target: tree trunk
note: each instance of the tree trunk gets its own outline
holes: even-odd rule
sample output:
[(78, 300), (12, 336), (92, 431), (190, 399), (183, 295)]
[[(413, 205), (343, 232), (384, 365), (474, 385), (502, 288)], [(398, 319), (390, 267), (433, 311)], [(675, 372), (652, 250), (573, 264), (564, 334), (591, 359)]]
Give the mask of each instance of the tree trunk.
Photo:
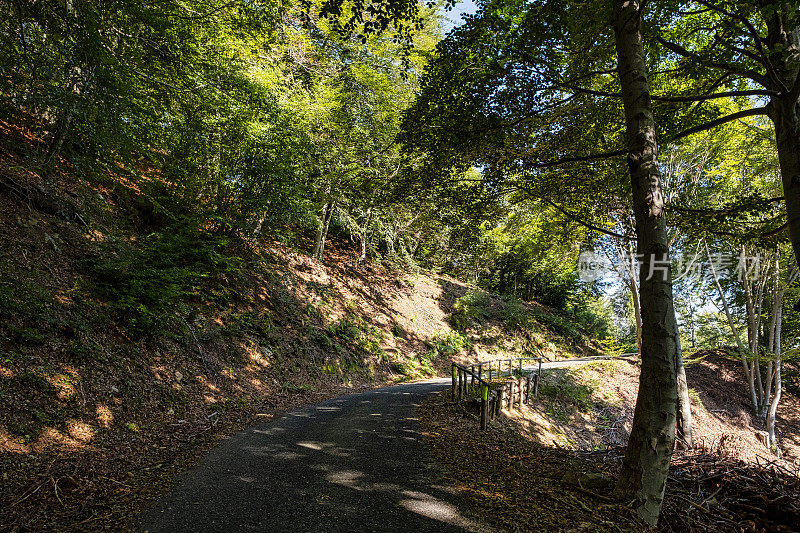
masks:
[(366, 219), (361, 232), (360, 239), (360, 252), (358, 262), (362, 262), (366, 259), (367, 251), (367, 241), (369, 228), (371, 223), (372, 207), (367, 208)]
[(677, 437), (680, 443), (687, 449), (693, 448), (693, 433), (691, 407), (691, 400), (689, 396), (689, 391), (682, 354), (679, 333), (676, 337), (677, 357), (677, 381), (678, 397), (677, 420)]
[(738, 347), (745, 376), (752, 403), (754, 409), (757, 409), (758, 403), (752, 374), (747, 359), (747, 350), (739, 334), (739, 332), (733, 320), (725, 295), (719, 282), (719, 278), (714, 265), (707, 243), (705, 243), (705, 247), (711, 273), (727, 318), (729, 326), (734, 337)]
[[(800, 266), (800, 110), (798, 110), (797, 101), (790, 101), (781, 97), (773, 97), (771, 101), (773, 108), (773, 120), (777, 145), (778, 156), (786, 208), (790, 238), (796, 261)], [(795, 310), (800, 310), (800, 300), (795, 305)]]
[(637, 347), (638, 354), (641, 354), (642, 348), (642, 329), (641, 308), (639, 299), (638, 288), (635, 279), (631, 278), (629, 285), (634, 311), (634, 316), (636, 325)]
[[(779, 86), (768, 87), (776, 90), (778, 94), (770, 99), (771, 117), (774, 126), (778, 156), (787, 215), (789, 233), (796, 264), (800, 267), (800, 107), (797, 100), (800, 95), (800, 86), (798, 78), (800, 74), (800, 23), (790, 14), (798, 8), (791, 3), (767, 3), (761, 11), (766, 23), (767, 33), (765, 41), (775, 76), (780, 80), (787, 90)], [(800, 311), (800, 300), (794, 304), (794, 309)]]
[(775, 395), (771, 400), (766, 422), (768, 437), (768, 445), (771, 451), (779, 455), (780, 453), (775, 434), (775, 422), (777, 409), (781, 398), (782, 389), (781, 376), (781, 362), (779, 358), (775, 363), (776, 367), (774, 381), (775, 379)]
[(69, 131), (73, 120), (73, 108), (70, 104), (60, 115), (56, 123), (56, 128), (44, 161), (42, 167), (41, 175), (47, 185), (50, 186), (62, 147)]
[(323, 219), (316, 236), (312, 256), (321, 261), (323, 260), (325, 243), (329, 229), (331, 219), (336, 206), (336, 200), (329, 200), (325, 205), (323, 209)]
[(673, 306), (672, 283), (669, 262), (669, 248), (665, 217), (665, 205), (659, 169), (655, 125), (651, 107), (644, 49), (640, 29), (642, 4), (632, 0), (614, 0), (614, 33), (626, 126), (628, 149), (627, 160), (631, 177), (637, 237), (637, 250), (643, 259), (640, 265), (640, 300), (642, 304), (642, 326), (641, 375), (632, 429), (616, 489), (617, 496), (632, 499), (638, 515), (649, 524), (656, 525), (660, 513), (676, 432), (677, 386), (677, 323)]
[[(780, 254), (776, 254), (773, 299), (773, 305), (768, 330), (768, 340), (767, 351), (771, 354), (777, 354), (776, 341), (776, 337), (778, 334), (778, 321), (783, 299), (781, 289)], [(772, 389), (776, 368), (772, 359), (767, 362), (767, 368), (765, 384), (765, 390), (762, 409), (759, 415), (763, 419), (767, 420), (771, 404)]]
[(782, 306), (779, 306), (777, 312), (778, 313), (775, 331), (775, 363), (774, 382), (775, 392), (774, 396), (770, 401), (769, 412), (768, 410), (766, 421), (768, 436), (768, 443), (770, 450), (777, 454), (781, 454), (777, 444), (775, 434), (775, 422), (776, 414), (782, 391), (781, 372), (781, 340)]
[[(637, 346), (637, 352), (641, 355), (642, 347), (642, 332), (641, 309), (639, 294), (639, 289), (635, 269), (635, 258), (634, 251), (630, 243), (628, 245), (627, 256), (624, 260), (625, 264), (625, 270), (628, 277), (625, 281), (629, 290), (633, 307), (636, 330)], [(621, 256), (625, 255), (620, 244), (618, 249)]]

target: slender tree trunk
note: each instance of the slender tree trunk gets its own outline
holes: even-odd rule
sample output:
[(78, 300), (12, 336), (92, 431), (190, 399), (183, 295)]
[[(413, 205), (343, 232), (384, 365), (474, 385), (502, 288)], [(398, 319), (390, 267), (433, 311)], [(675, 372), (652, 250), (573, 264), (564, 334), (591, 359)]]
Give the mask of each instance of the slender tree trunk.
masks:
[(753, 351), (755, 358), (754, 364), (755, 368), (754, 374), (757, 378), (757, 387), (759, 392), (761, 404), (759, 414), (766, 411), (769, 400), (769, 395), (765, 395), (765, 383), (762, 377), (760, 362), (762, 349), (760, 351), (761, 338), (762, 316), (762, 310), (764, 298), (764, 291), (768, 276), (766, 272), (760, 272), (761, 267), (759, 262), (759, 282), (757, 288), (757, 294), (754, 309), (755, 307), (754, 325), (755, 323), (754, 344)]
[[(756, 401), (754, 408), (757, 416), (761, 416), (766, 411), (768, 399), (765, 395), (765, 387), (760, 364), (761, 352), (759, 348), (760, 342), (761, 318), (761, 309), (766, 276), (761, 275), (759, 262), (758, 282), (755, 291), (748, 276), (746, 268), (742, 279), (745, 291), (746, 305), (746, 310), (748, 317), (748, 333), (749, 347), (752, 359), (749, 365), (749, 379), (755, 395)], [(740, 258), (741, 264), (745, 264), (747, 257), (745, 248), (743, 245)]]
[(711, 274), (719, 295), (729, 326), (737, 344), (741, 359), (743, 370), (751, 398), (751, 402), (754, 409), (757, 409), (758, 403), (752, 374), (747, 357), (748, 349), (746, 349), (744, 343), (734, 322), (724, 293), (720, 284), (718, 275), (714, 266), (707, 243), (705, 243), (706, 254), (709, 260), (709, 265)]
[(642, 348), (642, 331), (641, 310), (638, 291), (639, 290), (635, 280), (632, 278), (626, 281), (626, 285), (628, 286), (631, 297), (633, 308), (636, 331), (637, 349), (638, 353), (641, 354)]
[(693, 448), (693, 432), (691, 408), (691, 400), (689, 396), (689, 391), (682, 354), (679, 331), (675, 330), (679, 333), (676, 335), (677, 357), (677, 381), (678, 397), (677, 420), (677, 437), (680, 443), (687, 449)]
[(323, 219), (321, 224), (318, 229), (312, 254), (313, 257), (321, 261), (323, 260), (325, 243), (329, 229), (331, 219), (336, 206), (336, 200), (329, 200), (325, 205), (323, 209)]
[[(768, 332), (768, 342), (767, 351), (771, 354), (777, 354), (776, 347), (776, 337), (778, 333), (778, 322), (780, 310), (782, 306), (781, 278), (780, 273), (780, 255), (776, 253), (773, 299), (773, 303)], [(773, 384), (776, 371), (776, 363), (771, 358), (767, 363), (767, 367), (765, 383), (765, 390), (762, 409), (758, 416), (766, 420), (768, 417), (768, 412), (771, 407), (771, 400), (773, 389)]]
[(644, 49), (640, 29), (642, 3), (631, 0), (614, 0), (614, 33), (626, 126), (628, 149), (627, 160), (631, 177), (637, 236), (637, 250), (642, 258), (640, 269), (640, 299), (642, 305), (642, 341), (640, 382), (632, 429), (616, 489), (617, 496), (632, 499), (638, 515), (649, 524), (656, 525), (660, 513), (676, 432), (677, 386), (677, 323), (674, 311), (664, 199), (659, 169), (655, 125), (651, 107)]
[(777, 454), (781, 454), (777, 444), (775, 434), (775, 421), (777, 409), (781, 398), (782, 389), (781, 364), (781, 341), (782, 305), (778, 307), (778, 314), (775, 332), (775, 363), (774, 382), (775, 392), (774, 396), (771, 400), (766, 419), (767, 430), (768, 434), (768, 444), (770, 449)]
[(43, 164), (41, 174), (48, 186), (51, 185), (53, 176), (64, 142), (71, 127), (74, 113), (73, 107), (71, 105), (60, 114), (56, 124), (56, 128)]
[[(637, 351), (641, 355), (642, 347), (642, 331), (641, 308), (639, 296), (639, 289), (635, 269), (634, 256), (632, 247), (629, 243), (625, 263), (625, 268), (627, 272), (628, 278), (626, 282), (630, 292), (634, 313), (637, 341)], [(620, 253), (622, 256), (622, 249), (620, 245)]]
[(366, 219), (361, 232), (360, 239), (361, 248), (359, 257), (358, 262), (362, 262), (366, 259), (367, 249), (367, 241), (369, 228), (371, 223), (372, 207), (367, 208)]
[(776, 362), (775, 381), (775, 394), (771, 400), (766, 422), (768, 437), (768, 445), (771, 451), (777, 454), (780, 454), (775, 434), (775, 422), (778, 405), (780, 401), (782, 392), (781, 371), (781, 361), (779, 357)]

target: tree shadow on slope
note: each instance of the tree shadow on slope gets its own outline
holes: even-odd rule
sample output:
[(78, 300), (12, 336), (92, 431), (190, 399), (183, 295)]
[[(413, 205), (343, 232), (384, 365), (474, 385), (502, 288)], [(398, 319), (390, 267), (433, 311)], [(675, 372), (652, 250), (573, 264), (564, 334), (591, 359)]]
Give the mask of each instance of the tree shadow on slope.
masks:
[(607, 493), (613, 480), (613, 472), (603, 469), (601, 465), (590, 463), (565, 448), (537, 442), (500, 424), (494, 425), (485, 431), (480, 431), (478, 420), (458, 406), (449, 402), (446, 394), (438, 394), (422, 404), (420, 411), (428, 440), (438, 461), (447, 469), (450, 478), (459, 485), (463, 495), (471, 501), (476, 513), (500, 529), (511, 531), (643, 531), (642, 525), (628, 507), (591, 495)]
[(509, 349), (501, 345), (503, 340), (510, 341), (513, 346), (510, 350), (520, 356), (544, 356), (549, 359), (601, 354), (601, 347), (584, 333), (569, 317), (535, 302), (524, 302), (515, 298), (496, 296), (478, 288), (458, 284), (441, 277), (438, 281), (442, 287), (443, 295), (439, 302), (442, 310), (450, 314), (450, 321), (453, 328), (469, 335), (475, 343), (484, 345), (487, 351)]

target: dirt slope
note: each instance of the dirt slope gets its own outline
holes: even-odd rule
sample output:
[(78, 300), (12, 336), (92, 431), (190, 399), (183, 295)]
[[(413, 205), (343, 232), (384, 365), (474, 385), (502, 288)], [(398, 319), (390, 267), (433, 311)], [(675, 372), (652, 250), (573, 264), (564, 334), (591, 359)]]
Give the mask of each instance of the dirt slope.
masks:
[[(560, 445), (581, 450), (599, 450), (627, 444), (638, 389), (639, 365), (621, 361), (596, 363), (567, 372), (555, 373), (548, 376), (543, 387), (542, 405), (521, 417), (530, 427), (530, 435), (548, 445), (554, 440)], [(697, 352), (691, 359), (686, 369), (692, 407), (694, 438), (698, 448), (749, 463), (766, 463), (776, 459), (765, 446), (760, 436), (765, 429), (763, 421), (752, 414), (745, 386), (741, 379), (740, 362), (723, 350)], [(786, 463), (800, 468), (800, 398), (797, 387), (789, 377), (779, 407), (776, 428)]]
[[(220, 439), (255, 421), (270, 418), (286, 408), (391, 382), (430, 375), (448, 369), (450, 358), (479, 359), (503, 354), (538, 353), (554, 358), (596, 352), (600, 347), (569, 324), (567, 319), (535, 303), (508, 302), (446, 277), (394, 269), (375, 262), (358, 263), (349, 243), (333, 241), (323, 264), (282, 243), (230, 242), (216, 270), (199, 277), (190, 294), (178, 291), (170, 281), (172, 255), (193, 260), (203, 249), (183, 251), (166, 237), (152, 241), (163, 223), (140, 183), (122, 169), (91, 169), (91, 175), (62, 163), (50, 184), (42, 183), (29, 156), (44, 145), (14, 123), (0, 122), (0, 400), (0, 530), (86, 530), (123, 528), (147, 501), (166, 489), (174, 476)], [(176, 294), (158, 302), (159, 291)], [(155, 297), (157, 305), (147, 306), (145, 297)]]
[[(439, 394), (424, 402), (420, 410), (429, 441), (439, 462), (446, 467), (450, 478), (484, 518), (506, 530), (603, 531), (648, 531), (634, 518), (627, 504), (610, 498), (630, 431), (638, 386), (639, 364), (621, 360), (598, 362), (576, 368), (548, 371), (543, 381), (538, 401), (495, 421), (485, 433), (479, 430), (476, 415), (462, 405), (454, 405), (447, 394)], [(789, 377), (779, 411), (777, 429), (784, 458), (776, 458), (757, 437), (764, 423), (751, 416), (745, 385), (741, 382), (739, 362), (724, 350), (697, 352), (686, 370), (690, 388), (696, 447), (691, 450), (675, 450), (659, 530), (664, 531), (797, 531), (800, 509), (796, 504), (800, 495), (800, 398), (795, 377)], [(796, 376), (797, 369), (787, 365), (787, 375)]]

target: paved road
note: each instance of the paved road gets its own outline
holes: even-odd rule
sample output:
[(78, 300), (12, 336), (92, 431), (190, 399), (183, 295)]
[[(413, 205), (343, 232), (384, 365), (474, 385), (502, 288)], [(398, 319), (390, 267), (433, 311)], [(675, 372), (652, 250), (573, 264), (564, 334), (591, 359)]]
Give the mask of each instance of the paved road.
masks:
[(437, 484), (437, 471), (425, 446), (413, 408), (429, 393), (449, 387), (447, 379), (394, 386), (347, 396), (290, 411), (284, 417), (243, 431), (210, 452), (195, 469), (184, 474), (173, 491), (146, 515), (140, 526), (141, 531), (161, 532), (250, 531), (280, 532), (387, 531), (479, 531), (484, 529), (464, 516), (463, 504), (450, 489)]
[[(451, 489), (438, 484), (438, 472), (424, 443), (414, 411), (417, 404), (430, 393), (450, 387), (450, 379), (437, 379), (389, 387), (342, 397), (291, 411), (281, 418), (252, 427), (236, 435), (210, 452), (194, 470), (184, 473), (174, 490), (145, 516), (140, 531), (160, 532), (263, 531), (267, 532), (404, 531), (484, 531), (488, 529), (465, 517), (463, 504)], [(598, 358), (543, 363), (543, 370), (583, 364)]]

